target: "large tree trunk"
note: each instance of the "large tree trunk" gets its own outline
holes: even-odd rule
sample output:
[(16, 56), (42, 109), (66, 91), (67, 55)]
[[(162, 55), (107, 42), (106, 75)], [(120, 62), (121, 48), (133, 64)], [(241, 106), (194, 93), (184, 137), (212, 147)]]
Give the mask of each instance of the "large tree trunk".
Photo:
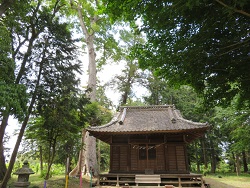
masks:
[(91, 172), (93, 175), (97, 175), (98, 173), (98, 169), (96, 149), (96, 138), (92, 136), (90, 136), (89, 132), (86, 132), (85, 137), (85, 162), (84, 160), (85, 174), (89, 176), (90, 176)]
[[(71, 0), (72, 6), (72, 8), (76, 9), (80, 23), (80, 25), (85, 36), (85, 40), (87, 45), (89, 62), (88, 67), (88, 74), (89, 72), (87, 91), (87, 95), (91, 102), (97, 101), (96, 100), (96, 82), (97, 78), (96, 61), (96, 56), (95, 51), (94, 44), (95, 34), (93, 29), (92, 32), (94, 33), (90, 33), (87, 28), (85, 23), (84, 22), (81, 5), (74, 6), (72, 1)], [(70, 173), (71, 176), (82, 174), (80, 173), (90, 175), (90, 173), (94, 173), (96, 176), (98, 173), (97, 155), (96, 150), (96, 138), (88, 134), (90, 133), (84, 130), (83, 129), (84, 134), (82, 139), (85, 146), (80, 152), (79, 160), (76, 167)], [(92, 23), (96, 23), (98, 20), (97, 15), (90, 19)]]

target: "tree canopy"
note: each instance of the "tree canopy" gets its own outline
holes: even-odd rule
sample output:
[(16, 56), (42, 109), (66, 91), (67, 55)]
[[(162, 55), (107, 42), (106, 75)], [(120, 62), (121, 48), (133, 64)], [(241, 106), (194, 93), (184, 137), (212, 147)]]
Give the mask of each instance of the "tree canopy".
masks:
[(186, 1), (182, 0), (174, 1), (162, 1), (156, 0), (150, 1), (140, 0), (134, 1), (126, 0), (121, 2), (113, 0), (107, 2), (107, 12), (115, 19), (119, 19), (124, 18), (132, 22), (140, 20), (139, 30), (146, 34), (147, 43), (143, 45), (138, 45), (135, 49), (141, 67), (154, 69), (158, 75), (168, 80), (175, 85), (188, 84), (192, 85), (199, 93), (203, 94), (207, 104), (214, 105), (219, 104), (228, 105), (233, 98), (237, 96), (241, 105), (245, 103), (250, 105), (250, 89), (249, 82), (250, 76), (249, 72), (250, 68), (249, 59), (249, 43), (250, 37), (249, 33), (250, 11), (250, 3), (247, 1), (227, 1), (227, 4), (220, 0), (212, 1)]

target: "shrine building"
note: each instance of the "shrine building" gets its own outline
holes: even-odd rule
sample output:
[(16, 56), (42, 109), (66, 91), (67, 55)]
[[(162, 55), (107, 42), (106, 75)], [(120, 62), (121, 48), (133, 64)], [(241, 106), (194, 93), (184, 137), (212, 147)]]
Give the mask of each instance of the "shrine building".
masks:
[[(110, 167), (109, 174), (127, 174), (134, 175), (138, 174), (159, 175), (165, 175), (166, 178), (168, 174), (182, 175), (190, 174), (187, 153), (187, 145), (194, 140), (203, 136), (210, 127), (208, 123), (204, 123), (194, 122), (183, 118), (179, 110), (176, 109), (174, 105), (156, 105), (154, 106), (122, 106), (119, 111), (111, 121), (107, 125), (92, 127), (87, 128), (91, 135), (110, 145)], [(161, 177), (159, 185), (164, 183)], [(132, 180), (136, 182), (136, 178)]]

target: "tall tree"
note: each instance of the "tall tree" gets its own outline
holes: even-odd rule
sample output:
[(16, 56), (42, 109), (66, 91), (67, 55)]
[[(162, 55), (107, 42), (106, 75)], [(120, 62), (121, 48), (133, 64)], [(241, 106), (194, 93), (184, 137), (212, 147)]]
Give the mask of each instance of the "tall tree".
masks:
[(135, 47), (135, 44), (141, 43), (145, 42), (142, 36), (137, 34), (136, 32), (131, 29), (129, 29), (128, 25), (123, 24), (126, 29), (119, 31), (119, 45), (121, 49), (123, 49), (121, 53), (121, 62), (124, 62), (124, 69), (122, 69), (122, 73), (118, 75), (115, 75), (107, 85), (120, 92), (121, 94), (120, 105), (126, 105), (129, 101), (129, 99), (132, 99), (135, 95), (132, 90), (137, 86), (135, 85), (144, 85), (145, 78), (145, 74), (139, 67), (137, 58), (131, 53), (133, 48)]
[(228, 1), (226, 2), (218, 0), (212, 2), (207, 0), (203, 1), (182, 0), (174, 1), (161, 1), (157, 0), (149, 1), (140, 0), (134, 1), (126, 0), (121, 2), (113, 0), (106, 1), (107, 11), (114, 19), (121, 17), (133, 21), (139, 19), (141, 24), (140, 29), (147, 36), (147, 43), (144, 45), (139, 45), (136, 52), (141, 66), (146, 68), (150, 67), (154, 68), (159, 76), (164, 77), (173, 83), (182, 84), (190, 84), (198, 91), (204, 94), (207, 104), (214, 105), (219, 104), (228, 105), (235, 95), (239, 94), (239, 102), (246, 102), (250, 105), (250, 87), (248, 83), (250, 66), (249, 63), (249, 42), (250, 38), (249, 33), (250, 5), (249, 1)]
[[(62, 65), (74, 71), (79, 71), (78, 61), (72, 62), (76, 57), (76, 46), (74, 46), (74, 42), (71, 38), (71, 35), (67, 27), (67, 24), (62, 22), (59, 18), (58, 10), (61, 8), (60, 1), (58, 0), (51, 6), (47, 6), (40, 1), (36, 1), (29, 4), (19, 4), (16, 10), (8, 14), (8, 16), (3, 20), (6, 27), (10, 30), (12, 53), (10, 54), (13, 62), (15, 62), (15, 74), (16, 72), (14, 83), (22, 85), (26, 87), (30, 99), (25, 104), (28, 109), (23, 117), (19, 134), (10, 161), (7, 172), (5, 174), (1, 187), (2, 188), (6, 187), (7, 182), (10, 176), (15, 160), (20, 143), (30, 116), (34, 109), (36, 101), (41, 91), (40, 83), (51, 83), (55, 80), (47, 79), (46, 75), (50, 74), (53, 67), (57, 72), (57, 78), (62, 78), (63, 71), (59, 65)], [(10, 108), (4, 108), (5, 111), (1, 125), (1, 133), (4, 132), (7, 125), (8, 118), (11, 113)]]
[[(88, 0), (80, 0), (76, 1), (70, 0), (70, 6), (72, 10), (74, 10), (73, 16), (75, 14), (78, 18), (80, 27), (84, 36), (84, 42), (86, 43), (89, 62), (88, 63), (88, 74), (89, 74), (87, 86), (88, 97), (89, 97), (91, 102), (96, 102), (97, 78), (97, 61), (100, 67), (104, 61), (111, 56), (116, 56), (113, 49), (116, 49), (116, 43), (112, 35), (111, 30), (111, 26), (108, 19), (106, 15), (103, 14), (103, 6), (102, 1), (96, 0), (86, 1)], [(98, 174), (98, 168), (96, 154), (96, 140), (92, 135), (91, 137), (87, 131), (83, 131), (82, 139), (85, 145), (85, 150), (81, 150), (78, 163), (76, 167), (69, 175), (76, 175), (81, 173), (83, 168), (85, 168), (83, 173), (90, 174), (90, 169), (94, 170), (94, 174)], [(96, 52), (100, 53), (102, 58), (98, 60), (96, 58)]]
[[(233, 165), (235, 168), (240, 156), (243, 160), (242, 159), (244, 170), (245, 172), (247, 169), (247, 162), (245, 159), (245, 155), (244, 157), (246, 151), (249, 151), (249, 146), (248, 142), (249, 138), (249, 110), (248, 108), (239, 110), (237, 107), (237, 99), (234, 99), (229, 107), (225, 108), (221, 108), (217, 107), (216, 110), (216, 114), (214, 118), (217, 122), (217, 123), (220, 128), (222, 136), (221, 138), (225, 146), (225, 151), (227, 155), (226, 157), (230, 164), (234, 164)], [(236, 170), (240, 168), (235, 169)]]

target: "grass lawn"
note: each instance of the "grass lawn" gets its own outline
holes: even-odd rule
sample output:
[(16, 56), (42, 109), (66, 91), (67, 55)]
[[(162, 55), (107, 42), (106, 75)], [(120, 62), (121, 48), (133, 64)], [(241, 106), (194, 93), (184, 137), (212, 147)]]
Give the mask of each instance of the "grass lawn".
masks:
[[(46, 184), (47, 188), (65, 188), (65, 176), (63, 175), (57, 175), (53, 177), (46, 181)], [(44, 180), (44, 179), (35, 174), (36, 175), (30, 175), (29, 182), (31, 183), (29, 187), (30, 188), (44, 188), (45, 181)], [(70, 177), (68, 183), (68, 188), (79, 188), (80, 182), (79, 178)], [(82, 181), (82, 186), (83, 188), (87, 188), (90, 187), (90, 179), (86, 177), (84, 177)], [(17, 180), (17, 176), (13, 175), (11, 180), (9, 181), (8, 188), (14, 188), (14, 182), (18, 181)], [(94, 179), (93, 182), (95, 181)]]
[(238, 176), (235, 175), (237, 174), (221, 174), (211, 175), (211, 174), (204, 177), (205, 181), (210, 184), (211, 188), (250, 188), (250, 174), (242, 174)]
[[(236, 174), (219, 174), (213, 175), (209, 174), (209, 175), (204, 176), (206, 183), (209, 183), (211, 188), (250, 188), (250, 174), (242, 174), (239, 176), (234, 175)], [(65, 176), (63, 175), (57, 175), (53, 177), (46, 181), (47, 188), (65, 188)], [(31, 183), (29, 187), (30, 188), (44, 188), (44, 179), (35, 174), (36, 175), (30, 175), (29, 183), (30, 181)], [(70, 176), (68, 184), (68, 188), (79, 188), (80, 182), (79, 178), (75, 178), (71, 177)], [(89, 188), (90, 186), (90, 178), (86, 177), (83, 177), (82, 186), (84, 188)], [(14, 187), (13, 183), (17, 181), (17, 176), (13, 175), (11, 180), (9, 182), (9, 187), (7, 188), (14, 188)], [(97, 180), (95, 179), (92, 181), (94, 182)]]

